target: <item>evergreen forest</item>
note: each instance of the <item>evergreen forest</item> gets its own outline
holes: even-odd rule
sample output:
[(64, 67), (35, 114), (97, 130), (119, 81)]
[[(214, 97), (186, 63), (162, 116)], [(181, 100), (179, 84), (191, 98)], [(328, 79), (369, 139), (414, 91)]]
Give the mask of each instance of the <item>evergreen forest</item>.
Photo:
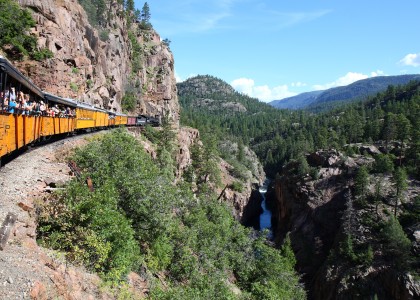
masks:
[[(182, 108), (181, 120), (182, 124), (197, 128), (204, 133), (215, 135), (217, 140), (229, 139), (238, 140), (245, 145), (249, 145), (256, 153), (270, 176), (274, 176), (288, 162), (304, 154), (320, 149), (337, 149), (351, 154), (352, 144), (380, 142), (387, 150), (392, 143), (395, 154), (389, 154), (391, 159), (399, 159), (398, 165), (405, 167), (410, 175), (419, 178), (420, 150), (420, 82), (413, 81), (406, 85), (390, 86), (384, 91), (360, 101), (345, 104), (317, 114), (302, 110), (279, 110), (248, 96), (239, 93), (218, 78), (207, 75), (194, 77), (178, 84), (179, 95)], [(246, 110), (226, 109), (226, 103), (240, 103)], [(211, 106), (202, 105), (204, 99), (212, 99)], [(198, 83), (202, 83), (202, 88), (197, 88)]]

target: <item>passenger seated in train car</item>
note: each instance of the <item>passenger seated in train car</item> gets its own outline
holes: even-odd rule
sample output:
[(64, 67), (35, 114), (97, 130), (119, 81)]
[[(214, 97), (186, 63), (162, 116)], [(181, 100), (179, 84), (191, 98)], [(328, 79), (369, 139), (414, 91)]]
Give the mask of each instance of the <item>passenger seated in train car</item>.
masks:
[(15, 89), (14, 87), (11, 87), (9, 91), (9, 89), (6, 90), (5, 95), (7, 97), (11, 100), (15, 100), (14, 101), (16, 100), (16, 96)]
[(9, 100), (9, 98), (8, 97), (4, 97), (3, 105), (2, 110), (4, 112), (8, 112)]
[(63, 110), (63, 109), (62, 105), (55, 105), (54, 108), (56, 108), (57, 111), (55, 112), (55, 116), (61, 118), (65, 117)]
[(8, 105), (8, 112), (11, 113), (15, 113), (15, 110), (17, 106), (17, 104), (14, 99), (9, 98)]
[(29, 94), (26, 94), (25, 97), (26, 102), (28, 106), (28, 115), (34, 115), (35, 100), (34, 102), (29, 96)]
[(53, 105), (51, 109), (50, 109), (52, 117), (59, 117), (60, 111), (60, 110), (57, 104), (56, 104), (54, 105)]
[(67, 106), (65, 109), (65, 115), (68, 117), (72, 117), (72, 112), (71, 108)]
[(54, 112), (48, 103), (46, 106), (46, 110), (47, 116), (54, 117)]
[(18, 101), (18, 113), (24, 115), (29, 115), (30, 107), (27, 102), (26, 99), (27, 99), (24, 94), (23, 92), (19, 92)]
[(41, 100), (39, 110), (41, 115), (43, 116), (47, 116), (47, 107), (45, 103)]
[(34, 101), (33, 102), (31, 108), (30, 114), (35, 116), (39, 116), (41, 114), (40, 107), (40, 102)]

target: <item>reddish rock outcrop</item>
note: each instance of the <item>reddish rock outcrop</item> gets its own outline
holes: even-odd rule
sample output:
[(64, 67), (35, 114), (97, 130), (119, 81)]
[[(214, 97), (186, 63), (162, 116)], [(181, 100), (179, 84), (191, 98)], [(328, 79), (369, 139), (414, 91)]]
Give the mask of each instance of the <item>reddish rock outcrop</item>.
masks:
[(128, 36), (128, 30), (125, 15), (118, 12), (123, 8), (117, 3), (110, 7), (110, 24), (100, 32), (90, 24), (85, 12), (76, 0), (18, 0), (21, 6), (31, 8), (36, 24), (31, 33), (38, 38), (38, 47), (48, 49), (54, 54), (53, 58), (40, 62), (28, 60), (13, 62), (23, 74), (28, 76), (34, 83), (44, 90), (57, 95), (76, 99), (93, 104), (97, 106), (116, 111), (121, 111), (121, 99), (133, 83), (141, 85), (142, 92), (137, 101), (136, 113), (154, 115), (168, 112), (177, 125), (179, 118), (179, 106), (177, 98), (173, 55), (154, 30), (144, 31), (137, 30), (137, 24), (133, 24), (132, 31), (137, 33), (137, 40), (142, 46), (142, 64), (137, 73), (133, 75), (131, 62), (133, 58), (133, 51)]

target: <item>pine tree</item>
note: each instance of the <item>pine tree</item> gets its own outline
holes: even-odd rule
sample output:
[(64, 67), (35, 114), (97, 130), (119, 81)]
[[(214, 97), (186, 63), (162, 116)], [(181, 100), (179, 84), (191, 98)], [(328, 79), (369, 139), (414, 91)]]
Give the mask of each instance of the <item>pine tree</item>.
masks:
[(399, 139), (400, 143), (400, 153), (399, 164), (401, 167), (402, 163), (402, 157), (404, 153), (404, 144), (409, 137), (410, 137), (411, 125), (409, 120), (402, 114), (398, 114), (397, 117), (397, 138)]
[(388, 113), (385, 117), (384, 125), (382, 133), (382, 136), (385, 141), (386, 152), (388, 153), (388, 146), (390, 141), (396, 138), (396, 133), (397, 129), (396, 124), (396, 118), (394, 114), (392, 113)]
[(141, 28), (144, 29), (151, 29), (152, 26), (150, 22), (151, 15), (149, 6), (147, 2), (145, 2), (141, 11)]
[(358, 171), (355, 180), (355, 185), (356, 195), (360, 197), (363, 201), (365, 198), (365, 196), (367, 192), (367, 188), (369, 183), (369, 174), (366, 166), (361, 166)]
[(402, 198), (402, 196), (404, 192), (407, 188), (408, 187), (407, 180), (407, 174), (404, 168), (399, 167), (394, 174), (394, 179), (396, 187), (396, 194), (394, 208), (394, 217), (398, 216), (397, 215), (398, 203)]

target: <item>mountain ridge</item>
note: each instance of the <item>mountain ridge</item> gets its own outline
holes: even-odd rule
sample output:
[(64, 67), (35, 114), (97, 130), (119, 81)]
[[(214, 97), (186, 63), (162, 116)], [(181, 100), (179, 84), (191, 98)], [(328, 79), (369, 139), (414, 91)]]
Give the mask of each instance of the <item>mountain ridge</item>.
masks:
[(405, 84), (413, 80), (420, 80), (420, 74), (409, 74), (405, 75), (385, 76), (379, 76), (360, 80), (345, 86), (336, 87), (320, 91), (313, 91), (302, 93), (298, 95), (278, 100), (274, 100), (268, 103), (272, 106), (281, 109), (296, 109), (319, 110), (324, 110), (328, 103), (334, 105), (343, 102), (350, 102), (373, 95), (386, 89), (390, 85), (398, 85)]

